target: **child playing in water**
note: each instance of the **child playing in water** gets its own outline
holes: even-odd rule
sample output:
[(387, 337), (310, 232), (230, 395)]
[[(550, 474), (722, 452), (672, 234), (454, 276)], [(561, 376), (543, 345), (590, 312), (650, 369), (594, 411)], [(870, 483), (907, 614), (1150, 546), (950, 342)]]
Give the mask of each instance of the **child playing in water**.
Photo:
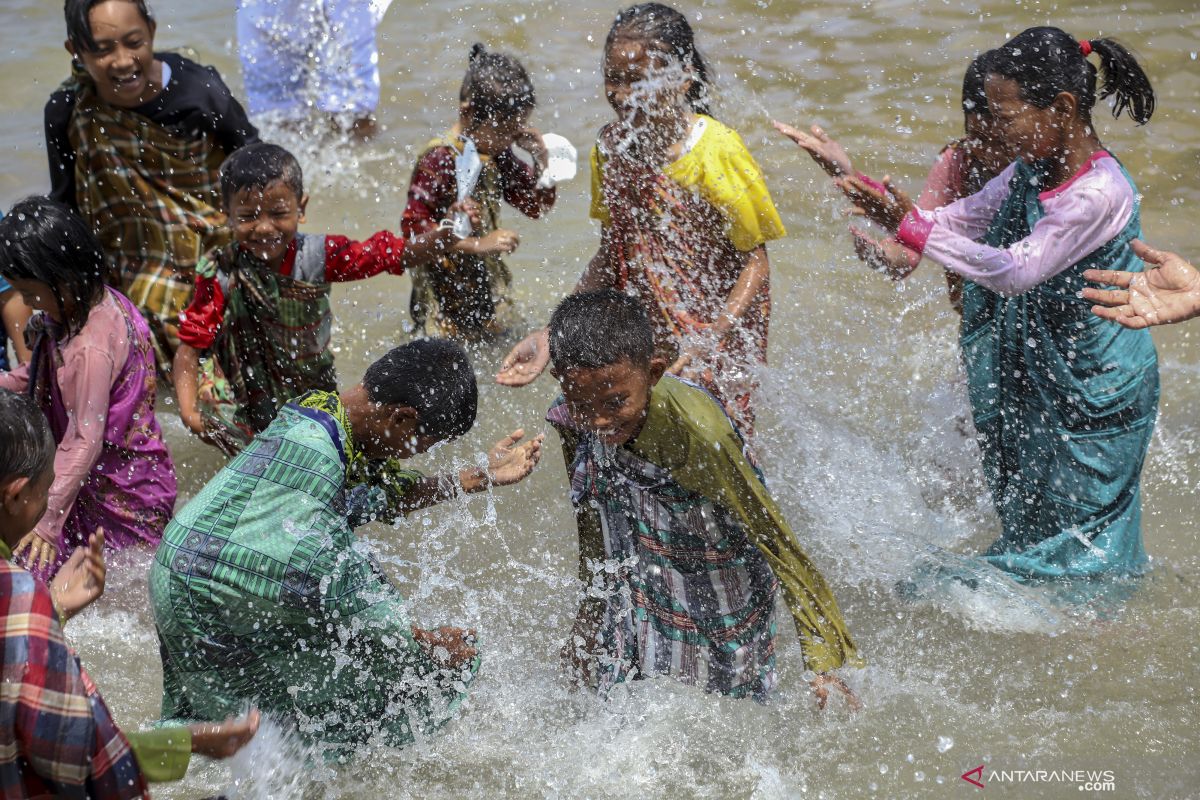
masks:
[(540, 459), (542, 436), (518, 445), (524, 432), (516, 431), (493, 447), (486, 469), (470, 467), (453, 476), (426, 478), (400, 463), (440, 442), (466, 434), (476, 418), (477, 390), (474, 374), (461, 345), (424, 338), (394, 349), (369, 367), (362, 382), (340, 393), (312, 391), (285, 405), (269, 428), (250, 443), (171, 521), (150, 573), (150, 592), (164, 663), (163, 717), (219, 720), (253, 699), (266, 711), (295, 720), (307, 739), (352, 746), (369, 740), (400, 747), (437, 728), (453, 714), (479, 667), (471, 632), (456, 628), (422, 629), (411, 625), (403, 598), (356, 539), (353, 529), (375, 519), (388, 522), (456, 495), (519, 482)]
[[(752, 395), (755, 367), (766, 362), (769, 312), (769, 266), (765, 243), (786, 235), (758, 166), (737, 133), (709, 116), (709, 73), (685, 16), (659, 3), (643, 3), (620, 12), (609, 31), (604, 52), (605, 92), (618, 118), (602, 129), (592, 153), (592, 216), (602, 224), (600, 247), (576, 285), (576, 292), (610, 286), (639, 296), (653, 323), (660, 352), (670, 357), (670, 373), (697, 379), (725, 403), (740, 428), (749, 434), (753, 422)], [(549, 358), (544, 329), (529, 336), (508, 354), (497, 380), (516, 387), (530, 382), (544, 369)]]
[(313, 108), (362, 139), (375, 133), (375, 113), (380, 97), (380, 79), (375, 31), (389, 0), (239, 0), (236, 20), (239, 51), (249, 109), (253, 115), (274, 114), (291, 123), (307, 117)]
[(97, 800), (147, 797), (146, 782), (182, 779), (193, 752), (224, 759), (238, 751), (257, 732), (258, 714), (255, 710), (240, 720), (125, 734), (115, 725), (106, 704), (65, 639), (62, 629), (66, 622), (102, 595), (106, 573), (103, 557), (104, 535), (99, 529), (90, 533), (88, 542), (76, 550), (48, 586), (10, 561), (12, 550), (37, 525), (48, 504), (48, 495), (55, 480), (56, 444), (42, 412), (30, 397), (0, 389), (0, 652), (3, 656), (4, 691), (0, 698), (0, 783), (5, 797), (85, 797)]
[(742, 436), (713, 397), (697, 385), (663, 374), (668, 362), (655, 353), (654, 332), (639, 301), (609, 288), (569, 296), (555, 310), (548, 330), (552, 369), (564, 392), (546, 415), (560, 434), (579, 525), (580, 575), (593, 599), (585, 600), (565, 654), (591, 683), (602, 691), (628, 679), (664, 673), (724, 695), (764, 697), (775, 684), (775, 599), (780, 583), (799, 633), (806, 667), (819, 674), (812, 683), (823, 707), (829, 687), (842, 691), (853, 706), (859, 702), (849, 688), (829, 671), (859, 660), (831, 591), (807, 556), (744, 451)]
[(889, 185), (884, 193), (851, 176), (842, 181), (847, 194), (874, 220), (897, 233), (899, 241), (965, 277), (961, 342), (986, 477), (1005, 531), (984, 556), (987, 561), (1024, 579), (1140, 573), (1147, 564), (1140, 527), (1140, 474), (1154, 426), (1159, 389), (1156, 353), (1149, 333), (1105, 325), (1080, 295), (1087, 268), (1140, 271), (1143, 266), (1129, 244), (1140, 234), (1139, 199), (1131, 178), (1100, 142), (1091, 120), (1097, 92), (1097, 70), (1087, 59), (1094, 51), (1105, 76), (1100, 97), (1115, 97), (1114, 115), (1126, 112), (1140, 124), (1150, 120), (1155, 96), (1145, 73), (1126, 49), (1110, 39), (1078, 41), (1058, 28), (1040, 27), (1028, 29), (995, 51), (987, 60), (986, 94), (998, 132), (1017, 159), (978, 193), (936, 210), (922, 211)]
[[(947, 145), (939, 155), (916, 202), (917, 207), (928, 210), (940, 207), (975, 193), (1009, 163), (1002, 142), (996, 139), (984, 86), (987, 53), (974, 58), (964, 77), (962, 90), (965, 136)], [(811, 135), (777, 122), (774, 127), (802, 148), (834, 179), (857, 174), (859, 179), (877, 186), (881, 185), (853, 169), (844, 149), (817, 126), (813, 126)], [(897, 280), (905, 278), (914, 271), (920, 259), (920, 254), (902, 245), (893, 238), (876, 241), (852, 227), (856, 252), (866, 263), (885, 272)], [(961, 314), (962, 277), (950, 270), (945, 270), (949, 298), (955, 310)]]
[[(440, 262), (414, 270), (411, 311), (414, 323), (425, 335), (477, 340), (503, 335), (516, 321), (511, 298), (511, 273), (501, 256), (513, 252), (519, 244), (518, 233), (500, 227), (500, 205), (503, 200), (531, 218), (538, 218), (552, 207), (557, 196), (553, 183), (540, 178), (547, 165), (547, 151), (539, 131), (527, 125), (536, 101), (533, 85), (520, 61), (506, 54), (487, 52), (481, 44), (475, 44), (470, 52), (468, 69), (460, 88), (459, 120), (447, 133), (429, 143), (414, 168), (401, 229), (409, 237), (432, 231), (447, 214), (459, 191), (455, 164), (466, 148), (473, 147), (482, 163), (478, 178), (469, 196), (482, 208), (480, 223), (470, 235), (454, 244)], [(514, 145), (530, 154), (534, 164), (528, 165), (514, 154)]]
[(160, 372), (167, 376), (178, 341), (178, 316), (192, 294), (194, 266), (202, 253), (228, 240), (218, 196), (217, 171), (227, 154), (259, 137), (215, 69), (199, 65), (177, 54), (154, 52), (155, 22), (144, 0), (66, 0), (67, 51), (72, 55), (72, 75), (45, 105), (45, 129), (53, 198), (78, 210), (116, 266), (112, 283), (131, 299), (149, 321)]
[[(450, 231), (438, 228), (408, 240), (382, 230), (361, 243), (342, 236), (298, 233), (307, 205), (301, 168), (293, 155), (277, 145), (256, 142), (235, 152), (221, 168), (222, 198), (235, 241), (206, 255), (198, 265), (195, 295), (180, 320), (180, 346), (173, 364), (181, 417), (190, 430), (231, 455), (272, 421), (283, 403), (312, 389), (336, 390), (331, 339), (330, 283), (361, 280), (383, 273), (401, 274), (407, 266), (436, 257), (451, 240)], [(208, 357), (201, 373), (201, 353)]]
[(32, 569), (54, 571), (94, 531), (103, 527), (109, 547), (121, 548), (141, 543), (156, 545), (172, 513), (176, 496), (175, 471), (155, 415), (156, 382), (150, 333), (145, 320), (126, 297), (103, 284), (104, 254), (85, 223), (65, 206), (46, 198), (21, 200), (0, 222), (0, 274), (18, 290), (33, 309), (43, 312), (29, 323), (33, 352), (30, 363), (0, 375), (0, 388), (29, 393), (44, 411), (58, 447), (47, 513), (13, 549)]

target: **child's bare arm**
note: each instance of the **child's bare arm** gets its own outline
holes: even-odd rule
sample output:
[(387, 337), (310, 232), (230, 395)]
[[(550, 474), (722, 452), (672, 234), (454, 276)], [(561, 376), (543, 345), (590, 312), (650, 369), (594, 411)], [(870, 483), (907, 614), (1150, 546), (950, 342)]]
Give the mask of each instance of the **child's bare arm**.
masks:
[(408, 513), (437, 504), (457, 496), (460, 492), (470, 494), (481, 492), (492, 486), (503, 486), (515, 484), (529, 475), (540, 460), (544, 435), (540, 434), (527, 442), (519, 443), (524, 437), (524, 430), (518, 429), (494, 445), (488, 455), (488, 466), (486, 470), (479, 467), (471, 467), (460, 470), (456, 476), (449, 475), (424, 478), (406, 491), (396, 510), (402, 513)]
[[(740, 323), (763, 288), (769, 278), (769, 263), (765, 244), (760, 246), (744, 254), (743, 266), (738, 278), (726, 301), (723, 311), (713, 323), (711, 331), (717, 343), (722, 343)], [(686, 374), (686, 369), (691, 362), (703, 360), (703, 353), (696, 352), (697, 345), (693, 345), (691, 349), (683, 352), (669, 370), (673, 374)]]
[(20, 293), (14, 290), (0, 294), (0, 315), (3, 321), (4, 328), (12, 344), (19, 363), (24, 364), (29, 362), (31, 354), (25, 343), (24, 330), (33, 312), (25, 303)]
[(173, 380), (178, 402), (180, 416), (185, 426), (195, 434), (200, 435), (204, 432), (204, 424), (198, 409), (198, 385), (200, 368), (199, 361), (199, 351), (189, 345), (181, 343), (173, 360)]

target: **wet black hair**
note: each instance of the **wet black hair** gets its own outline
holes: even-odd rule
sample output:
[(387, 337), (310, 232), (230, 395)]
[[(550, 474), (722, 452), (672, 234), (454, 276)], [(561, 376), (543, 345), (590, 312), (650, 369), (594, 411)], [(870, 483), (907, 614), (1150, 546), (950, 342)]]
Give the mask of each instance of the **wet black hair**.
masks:
[(53, 462), (56, 451), (56, 444), (44, 414), (33, 399), (26, 394), (0, 389), (0, 482), (22, 477), (33, 478), (43, 475)]
[(660, 49), (679, 58), (682, 64), (692, 70), (694, 80), (686, 98), (693, 112), (706, 115), (710, 113), (709, 97), (712, 80), (710, 70), (696, 45), (693, 31), (685, 16), (675, 9), (660, 3), (651, 2), (637, 4), (619, 12), (612, 25), (606, 39), (604, 50), (606, 58), (614, 42), (620, 39), (633, 39), (657, 44)]
[(988, 105), (985, 88), (986, 78), (991, 51), (987, 51), (976, 56), (968, 67), (964, 75), (962, 87), (962, 107), (964, 115), (974, 114), (990, 118), (991, 113)]
[(234, 193), (250, 189), (264, 190), (273, 183), (282, 182), (293, 192), (298, 200), (304, 196), (302, 168), (293, 154), (279, 145), (263, 142), (257, 142), (239, 148), (226, 158), (219, 171), (222, 199), (227, 211)]
[(43, 196), (33, 196), (16, 203), (0, 221), (0, 274), (9, 279), (39, 281), (49, 287), (62, 312), (66, 312), (65, 298), (70, 298), (73, 304), (72, 312), (65, 322), (64, 337), (77, 333), (85, 324), (92, 306), (102, 299), (107, 265), (102, 247), (85, 222), (65, 205)]
[(473, 426), (477, 413), (478, 392), (475, 375), (465, 350), (461, 345), (444, 339), (419, 339), (394, 348), (367, 369), (363, 383), (370, 401), (382, 404), (411, 407), (416, 411), (421, 433), (441, 439), (455, 438), (466, 434)]
[[(65, 0), (64, 11), (68, 40), (79, 50), (86, 52), (94, 52), (99, 48), (90, 29), (90, 11), (96, 6), (108, 0)], [(149, 28), (154, 26), (154, 18), (145, 0), (123, 0), (132, 3)]]
[(634, 298), (613, 289), (602, 289), (570, 295), (559, 304), (552, 315), (548, 332), (550, 355), (554, 367), (560, 374), (576, 369), (599, 369), (627, 360), (638, 366), (649, 365), (655, 350), (653, 330), (642, 304)]
[(536, 106), (536, 94), (532, 83), (525, 69), (518, 59), (505, 53), (487, 51), (483, 44), (475, 42), (470, 51), (467, 70), (460, 88), (460, 102), (469, 103), (471, 121), (479, 123), (502, 118), (526, 118)]
[(1089, 121), (1096, 101), (1098, 71), (1104, 79), (1098, 98), (1113, 97), (1113, 116), (1119, 118), (1123, 112), (1140, 125), (1148, 122), (1155, 108), (1155, 95), (1147, 75), (1132, 54), (1115, 40), (1103, 38), (1086, 41), (1086, 46), (1100, 58), (1100, 70), (1091, 64), (1084, 52), (1084, 43), (1059, 28), (1051, 27), (1035, 27), (1026, 30), (995, 50), (989, 59), (988, 72), (1015, 81), (1019, 86), (1021, 99), (1038, 108), (1048, 108), (1059, 93), (1070, 93), (1077, 98), (1080, 117)]

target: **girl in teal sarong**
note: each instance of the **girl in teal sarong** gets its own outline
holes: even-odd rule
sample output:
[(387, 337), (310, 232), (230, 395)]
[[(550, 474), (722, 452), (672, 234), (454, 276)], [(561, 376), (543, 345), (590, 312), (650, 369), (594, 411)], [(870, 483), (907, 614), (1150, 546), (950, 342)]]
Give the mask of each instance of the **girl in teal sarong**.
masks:
[(1139, 200), (1128, 172), (1102, 147), (1091, 122), (1098, 72), (1087, 56), (1098, 54), (1104, 81), (1099, 97), (1114, 97), (1114, 115), (1126, 112), (1139, 124), (1150, 120), (1155, 96), (1144, 72), (1125, 48), (1110, 39), (1078, 41), (1058, 28), (1029, 28), (988, 56), (986, 92), (998, 135), (1016, 160), (976, 194), (939, 209), (923, 212), (892, 187), (884, 194), (851, 177), (842, 182), (847, 193), (874, 220), (896, 231), (901, 242), (966, 277), (961, 335), (971, 403), (988, 482), (1004, 531), (983, 558), (1023, 580), (1140, 573), (1147, 565), (1140, 529), (1140, 475), (1154, 426), (1159, 392), (1156, 352), (1148, 333), (1108, 325), (1090, 313), (1090, 304), (1080, 297), (1086, 268), (1142, 270), (1129, 244), (1140, 234)]

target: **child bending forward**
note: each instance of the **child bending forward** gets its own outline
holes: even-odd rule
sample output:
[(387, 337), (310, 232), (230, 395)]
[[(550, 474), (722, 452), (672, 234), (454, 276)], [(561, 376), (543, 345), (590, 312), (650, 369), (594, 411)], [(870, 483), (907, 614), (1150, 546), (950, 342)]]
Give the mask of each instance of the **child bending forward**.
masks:
[(860, 661), (832, 593), (801, 547), (757, 471), (743, 453), (743, 441), (718, 402), (701, 387), (664, 374), (666, 361), (655, 356), (653, 330), (639, 302), (608, 288), (570, 296), (555, 310), (548, 333), (552, 369), (564, 392), (546, 415), (561, 435), (579, 527), (581, 577), (591, 585), (566, 656), (602, 692), (627, 679), (664, 673), (723, 695), (765, 697), (775, 684), (776, 594), (780, 585), (797, 626), (807, 667), (820, 674), (813, 684), (823, 707), (829, 684), (842, 691), (853, 705), (859, 702), (846, 685), (827, 671)]

